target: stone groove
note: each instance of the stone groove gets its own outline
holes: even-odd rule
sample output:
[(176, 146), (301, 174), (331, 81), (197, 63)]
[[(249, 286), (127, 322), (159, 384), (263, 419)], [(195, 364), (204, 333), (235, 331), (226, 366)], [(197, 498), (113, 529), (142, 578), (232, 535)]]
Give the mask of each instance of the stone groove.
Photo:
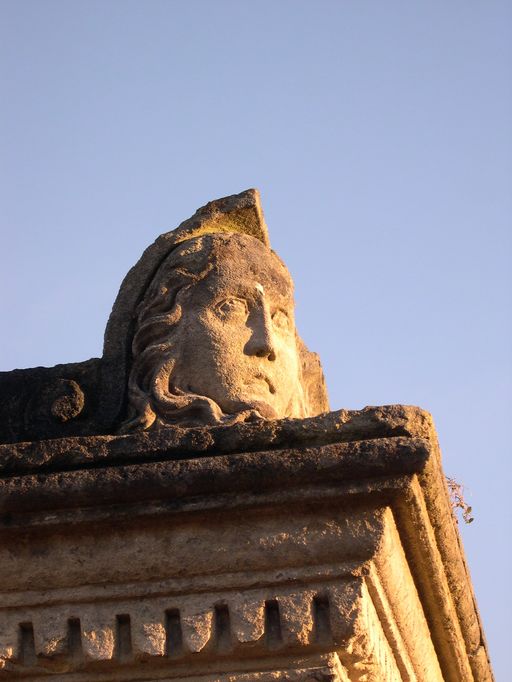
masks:
[(345, 634), (339, 631), (339, 619), (330, 617), (330, 604), (350, 601), (354, 592), (354, 580), (326, 588), (309, 587), (304, 590), (260, 590), (246, 591), (242, 594), (202, 595), (150, 599), (144, 602), (118, 602), (74, 605), (72, 614), (63, 607), (48, 607), (5, 610), (0, 621), (0, 675), (26, 671), (32, 668), (66, 672), (82, 669), (90, 664), (128, 664), (138, 660), (161, 658), (183, 660), (201, 653), (207, 656), (222, 656), (246, 648), (273, 652), (307, 646), (326, 648)]

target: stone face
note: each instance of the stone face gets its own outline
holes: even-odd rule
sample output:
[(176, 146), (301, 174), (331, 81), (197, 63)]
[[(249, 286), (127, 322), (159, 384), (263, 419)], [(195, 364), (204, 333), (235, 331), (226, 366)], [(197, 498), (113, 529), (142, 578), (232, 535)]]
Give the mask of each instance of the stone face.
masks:
[(133, 344), (133, 363), (129, 381), (129, 404), (132, 414), (126, 428), (147, 428), (169, 424), (199, 425), (287, 417), (305, 417), (315, 413), (315, 406), (310, 405), (303, 387), (299, 345), (294, 323), (293, 285), (286, 268), (270, 249), (252, 236), (236, 234), (204, 235), (181, 243), (162, 264), (139, 308)]
[[(123, 430), (164, 426), (168, 424), (196, 425), (312, 416), (328, 408), (324, 384), (318, 381), (321, 371), (317, 361), (308, 354), (296, 332), (294, 320), (293, 282), (283, 263), (270, 249), (258, 197), (254, 190), (241, 195), (210, 204), (206, 214), (225, 201), (232, 209), (215, 212), (215, 219), (203, 222), (191, 232), (180, 227), (168, 238), (174, 245), (159, 264), (136, 309), (136, 319), (132, 344), (132, 363), (128, 384), (128, 417)], [(249, 200), (256, 204), (259, 229), (255, 231), (255, 225), (239, 207)]]
[(189, 682), (399, 682), (485, 682), (493, 680), (483, 635), (443, 474), (431, 415), (417, 408), (399, 405), (329, 412), (319, 359), (300, 342), (293, 321), (292, 283), (285, 267), (270, 248), (257, 193), (252, 190), (209, 204), (149, 248), (124, 281), (107, 327), (103, 358), (82, 363), (4, 373), (0, 383), (0, 680), (83, 682), (182, 680)]

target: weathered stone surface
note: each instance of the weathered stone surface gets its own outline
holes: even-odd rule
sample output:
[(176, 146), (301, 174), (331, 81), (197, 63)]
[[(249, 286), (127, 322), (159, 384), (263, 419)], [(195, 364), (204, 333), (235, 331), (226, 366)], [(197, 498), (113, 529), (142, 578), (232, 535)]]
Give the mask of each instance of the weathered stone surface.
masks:
[[(116, 467), (92, 468), (36, 475), (14, 476), (0, 480), (0, 513), (44, 509), (74, 508), (93, 504), (98, 498), (110, 504), (129, 500), (136, 501), (174, 500), (177, 505), (179, 499), (201, 494), (229, 492), (234, 475), (239, 492), (263, 489), (281, 490), (319, 481), (328, 476), (332, 484), (381, 473), (412, 473), (421, 471), (427, 457), (427, 444), (423, 439), (392, 438), (333, 444), (298, 451), (294, 449), (202, 458), (139, 463)], [(124, 486), (119, 486), (121, 478)]]
[(209, 204), (149, 248), (124, 282), (109, 321), (103, 358), (85, 363), (11, 372), (0, 378), (0, 434), (5, 442), (0, 448), (0, 679), (100, 682), (175, 680), (202, 682), (336, 681), (341, 682), (481, 682), (493, 680), (481, 627), (441, 467), (439, 450), (430, 414), (417, 408), (398, 405), (329, 413), (319, 359), (307, 351), (294, 331), (290, 276), (270, 248), (257, 193), (253, 190)]
[[(453, 599), (443, 559), (443, 536), (433, 530), (453, 525), (449, 505), (440, 494), (443, 480), (433, 474), (440, 469), (433, 439), (397, 436), (384, 439), (358, 440), (319, 446), (150, 463), (146, 466), (185, 467), (165, 478), (171, 486), (164, 495), (154, 479), (146, 494), (134, 483), (145, 465), (111, 465), (110, 498), (100, 484), (109, 471), (98, 469), (5, 478), (2, 483), (29, 482), (26, 512), (13, 510), (1, 528), (5, 541), (0, 549), (0, 584), (11, 587), (1, 598), (10, 618), (0, 615), (5, 670), (25, 669), (16, 633), (20, 623), (30, 623), (34, 633), (34, 657), (47, 661), (58, 660), (71, 671), (85, 664), (90, 680), (96, 679), (92, 664), (125, 665), (126, 679), (133, 679), (135, 660), (163, 666), (169, 679), (208, 674), (209, 661), (247, 661), (256, 654), (259, 665), (281, 670), (283, 658), (295, 651), (338, 651), (341, 663), (339, 679), (491, 680), (485, 657), (470, 645), (463, 608), (474, 608)], [(48, 494), (51, 510), (38, 512), (31, 504), (56, 475), (76, 477), (76, 487), (62, 497)], [(73, 618), (81, 623), (81, 659), (65, 648), (63, 634)], [(129, 646), (119, 648), (119, 617), (129, 633)], [(91, 498), (82, 498), (83, 475), (91, 477)], [(468, 581), (462, 563), (457, 581)], [(420, 433), (427, 436), (420, 418)], [(16, 537), (15, 553), (10, 539)], [(429, 497), (436, 502), (430, 511)]]
[(241, 594), (233, 603), (231, 611), (231, 621), (234, 633), (237, 640), (240, 644), (252, 643), (256, 642), (263, 637), (265, 625), (265, 613), (264, 602), (253, 593), (245, 593)]
[(131, 642), (133, 654), (135, 658), (144, 660), (151, 657), (160, 657), (166, 655), (166, 615), (161, 605), (150, 600), (141, 601), (136, 610), (130, 614), (131, 636)]
[(187, 428), (173, 427), (150, 433), (144, 432), (123, 436), (105, 436), (66, 438), (50, 441), (25, 442), (0, 446), (0, 476), (48, 472), (158, 460), (179, 459), (215, 454), (262, 451), (292, 447), (296, 444), (303, 446), (317, 446), (332, 443), (349, 442), (402, 436), (426, 439), (435, 437), (431, 417), (427, 412), (412, 406), (392, 405), (381, 407), (367, 407), (360, 411), (339, 410), (315, 418), (262, 421), (256, 424), (242, 423), (227, 427)]
[(101, 360), (93, 359), (85, 362), (60, 365), (50, 368), (39, 368), (16, 370), (9, 372), (0, 372), (0, 442), (8, 443), (98, 433), (97, 414), (99, 404), (98, 385), (100, 377)]

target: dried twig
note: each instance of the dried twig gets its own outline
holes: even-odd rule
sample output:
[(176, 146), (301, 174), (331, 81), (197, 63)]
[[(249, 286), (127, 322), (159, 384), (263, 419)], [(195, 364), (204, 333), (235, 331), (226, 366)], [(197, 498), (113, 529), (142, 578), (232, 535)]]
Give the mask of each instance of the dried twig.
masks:
[(472, 507), (467, 504), (464, 498), (464, 486), (452, 478), (446, 477), (452, 508), (455, 514), (456, 510), (459, 509), (463, 519), (466, 524), (472, 523), (474, 519), (472, 515)]

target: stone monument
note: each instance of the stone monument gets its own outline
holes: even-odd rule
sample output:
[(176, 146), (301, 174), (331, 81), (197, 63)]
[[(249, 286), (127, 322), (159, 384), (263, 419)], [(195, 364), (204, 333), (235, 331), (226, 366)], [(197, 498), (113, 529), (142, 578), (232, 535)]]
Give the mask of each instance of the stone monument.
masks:
[(148, 248), (123, 282), (107, 326), (103, 357), (80, 363), (6, 372), (0, 378), (0, 679), (90, 681), (269, 682), (273, 680), (363, 682), (480, 682), (492, 680), (485, 642), (442, 470), (436, 436), (430, 415), (418, 408), (400, 405), (330, 412), (319, 358), (305, 347), (295, 328), (292, 279), (271, 247), (256, 190), (211, 202)]

